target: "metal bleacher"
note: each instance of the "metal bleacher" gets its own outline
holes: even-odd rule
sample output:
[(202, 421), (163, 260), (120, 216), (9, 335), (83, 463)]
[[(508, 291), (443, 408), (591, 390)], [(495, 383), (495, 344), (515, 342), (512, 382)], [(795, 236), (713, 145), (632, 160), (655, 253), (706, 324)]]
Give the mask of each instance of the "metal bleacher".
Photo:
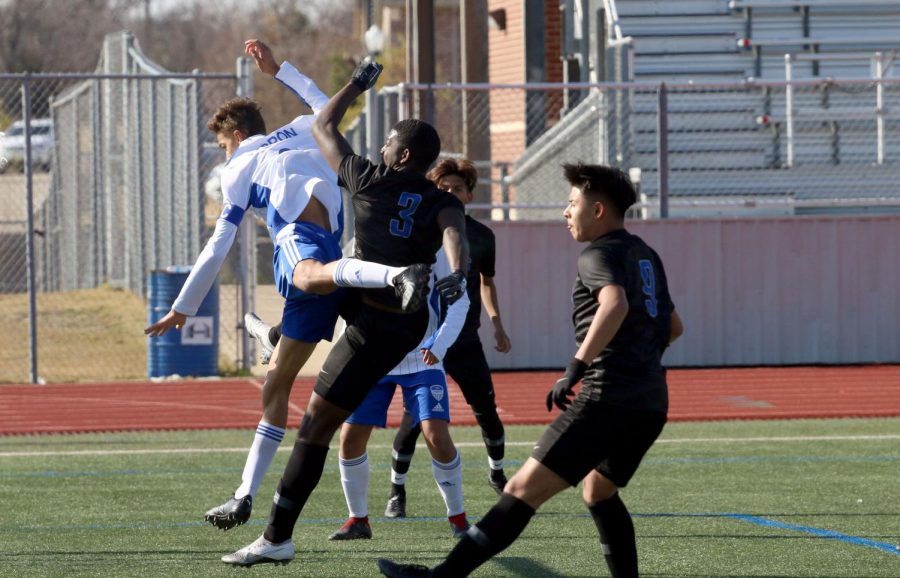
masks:
[[(880, 0), (614, 0), (622, 35), (630, 38), (633, 60), (630, 79), (639, 84), (665, 82), (673, 86), (668, 95), (668, 154), (670, 198), (677, 201), (713, 196), (752, 201), (784, 201), (785, 213), (803, 212), (802, 205), (828, 205), (828, 200), (843, 199), (852, 208), (855, 198), (886, 197), (900, 199), (900, 139), (890, 136), (900, 128), (900, 86), (872, 89), (828, 85), (825, 78), (848, 79), (873, 78), (876, 59), (884, 78), (892, 77), (894, 49), (900, 50), (900, 2)], [(652, 198), (657, 192), (657, 96), (653, 90), (631, 90), (628, 148), (616, 154), (625, 167), (642, 167), (642, 191)], [(755, 86), (752, 80), (783, 82), (786, 77), (806, 84), (790, 89), (783, 86)], [(685, 88), (688, 83), (719, 85), (708, 90)], [(720, 84), (733, 82), (744, 85), (729, 89)]]

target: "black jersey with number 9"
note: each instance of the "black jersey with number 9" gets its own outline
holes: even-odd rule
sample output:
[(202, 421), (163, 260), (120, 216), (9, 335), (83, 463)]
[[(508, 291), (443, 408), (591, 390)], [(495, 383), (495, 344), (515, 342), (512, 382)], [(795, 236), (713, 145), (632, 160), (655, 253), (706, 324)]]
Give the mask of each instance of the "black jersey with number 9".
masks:
[(641, 239), (620, 228), (595, 239), (581, 254), (578, 261), (578, 275), (573, 292), (573, 321), (575, 325), (576, 341), (581, 344), (598, 309), (597, 293), (606, 285), (614, 284), (623, 287), (630, 308), (620, 328), (605, 349), (590, 364), (583, 382), (586, 387), (594, 388), (602, 400), (610, 403), (651, 411), (667, 411), (667, 394), (665, 371), (661, 364), (661, 357), (669, 340), (671, 331), (671, 317), (674, 307), (670, 297), (663, 265), (656, 252)]

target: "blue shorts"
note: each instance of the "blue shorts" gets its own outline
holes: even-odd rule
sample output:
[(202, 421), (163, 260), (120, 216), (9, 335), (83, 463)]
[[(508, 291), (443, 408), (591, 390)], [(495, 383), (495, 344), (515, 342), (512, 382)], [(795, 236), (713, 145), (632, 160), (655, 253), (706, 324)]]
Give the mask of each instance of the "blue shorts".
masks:
[(300, 261), (310, 259), (325, 263), (340, 259), (342, 255), (340, 246), (332, 234), (314, 224), (303, 222), (297, 222), (286, 226), (278, 235), (273, 261), (276, 285), (279, 293), (286, 299), (282, 319), (282, 334), (292, 339), (313, 343), (324, 339), (330, 341), (333, 336), (341, 301), (346, 293), (342, 287), (327, 296), (305, 293), (293, 285), (293, 270)]
[(388, 410), (397, 384), (401, 387), (405, 406), (413, 417), (412, 428), (424, 421), (434, 419), (450, 421), (448, 390), (445, 373), (441, 370), (431, 369), (417, 373), (405, 375), (390, 375), (385, 377), (372, 387), (365, 399), (346, 421), (347, 423), (380, 427), (386, 427)]

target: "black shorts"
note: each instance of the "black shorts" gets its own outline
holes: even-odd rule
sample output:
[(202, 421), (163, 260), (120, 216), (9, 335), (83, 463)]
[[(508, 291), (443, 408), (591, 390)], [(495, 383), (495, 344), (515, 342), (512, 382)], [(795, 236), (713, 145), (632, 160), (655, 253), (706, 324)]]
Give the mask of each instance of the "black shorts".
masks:
[(496, 409), (495, 395), (490, 370), (488, 366), (482, 345), (476, 333), (468, 335), (464, 334), (450, 347), (445, 356), (443, 363), (446, 372), (459, 386), (468, 404), (478, 413), (485, 413)]
[(593, 400), (589, 393), (579, 393), (567, 410), (555, 419), (541, 437), (531, 456), (575, 487), (594, 469), (610, 480), (618, 487), (625, 487), (636, 471), (645, 454), (660, 434), (666, 422), (666, 416), (663, 412), (637, 410)]
[(316, 381), (314, 391), (328, 401), (349, 412), (353, 412), (361, 403), (373, 385), (398, 365), (403, 358), (421, 342), (428, 323), (428, 312), (427, 307), (413, 314), (393, 313), (362, 304), (345, 331), (337, 341), (325, 361)]

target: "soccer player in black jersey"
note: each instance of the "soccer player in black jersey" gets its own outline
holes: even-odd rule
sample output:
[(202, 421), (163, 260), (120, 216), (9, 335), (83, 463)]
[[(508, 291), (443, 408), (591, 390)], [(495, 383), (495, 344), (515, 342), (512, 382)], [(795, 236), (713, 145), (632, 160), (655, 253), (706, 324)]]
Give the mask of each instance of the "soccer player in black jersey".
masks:
[[(445, 370), (458, 384), (480, 427), (488, 455), (489, 469), (488, 482), (498, 493), (502, 492), (507, 481), (503, 469), (505, 446), (504, 428), (497, 411), (492, 378), (478, 333), (483, 301), (494, 330), (496, 350), (505, 353), (511, 349), (511, 344), (502, 323), (494, 280), (495, 270), (495, 238), (491, 229), (466, 214), (466, 232), (470, 255), (466, 289), (470, 305), (463, 329), (443, 360)], [(412, 417), (408, 411), (404, 411), (403, 419), (394, 440), (391, 479), (391, 493), (385, 512), (387, 517), (406, 517), (405, 480), (422, 427), (411, 428)], [(439, 162), (427, 175), (439, 188), (454, 195), (465, 205), (473, 201), (478, 171), (470, 161), (448, 158)]]
[[(382, 66), (365, 59), (356, 70), (350, 82), (329, 101), (316, 118), (312, 132), (326, 160), (338, 175), (340, 182), (351, 194), (355, 216), (356, 255), (392, 266), (435, 263), (435, 254), (442, 244), (452, 273), (434, 284), (449, 304), (465, 294), (465, 273), (468, 256), (463, 205), (458, 199), (436, 188), (424, 175), (440, 153), (440, 139), (433, 126), (415, 119), (402, 120), (394, 127), (382, 149), (382, 163), (376, 165), (354, 154), (348, 142), (339, 134), (338, 125), (350, 104), (363, 92), (374, 85)], [(222, 562), (242, 566), (265, 563), (285, 564), (294, 558), (292, 538), (293, 528), (307, 500), (321, 477), (330, 441), (337, 430), (365, 398), (370, 388), (393, 368), (422, 340), (428, 323), (427, 307), (408, 313), (392, 288), (359, 290), (358, 309), (349, 317), (347, 329), (335, 344), (324, 363), (299, 428), (297, 439), (275, 495), (268, 525), (263, 535), (250, 545), (222, 558)]]
[[(624, 213), (637, 199), (629, 179), (618, 169), (596, 165), (575, 164), (562, 166), (571, 188), (564, 216), (574, 240), (590, 244), (578, 257), (578, 272), (573, 293), (575, 336), (579, 347), (564, 373), (547, 395), (548, 411), (554, 404), (563, 410), (541, 437), (530, 458), (509, 481), (498, 503), (471, 529), (440, 565), (433, 569), (379, 560), (378, 565), (384, 575), (397, 578), (466, 576), (518, 538), (538, 508), (556, 494), (583, 481), (583, 499), (599, 531), (601, 549), (613, 578), (637, 578), (638, 564), (633, 524), (617, 490), (626, 485), (665, 424), (667, 411), (667, 386), (661, 357), (668, 345), (684, 331), (670, 298), (663, 266), (655, 251), (624, 229)], [(572, 399), (574, 385), (582, 381), (581, 391)]]

